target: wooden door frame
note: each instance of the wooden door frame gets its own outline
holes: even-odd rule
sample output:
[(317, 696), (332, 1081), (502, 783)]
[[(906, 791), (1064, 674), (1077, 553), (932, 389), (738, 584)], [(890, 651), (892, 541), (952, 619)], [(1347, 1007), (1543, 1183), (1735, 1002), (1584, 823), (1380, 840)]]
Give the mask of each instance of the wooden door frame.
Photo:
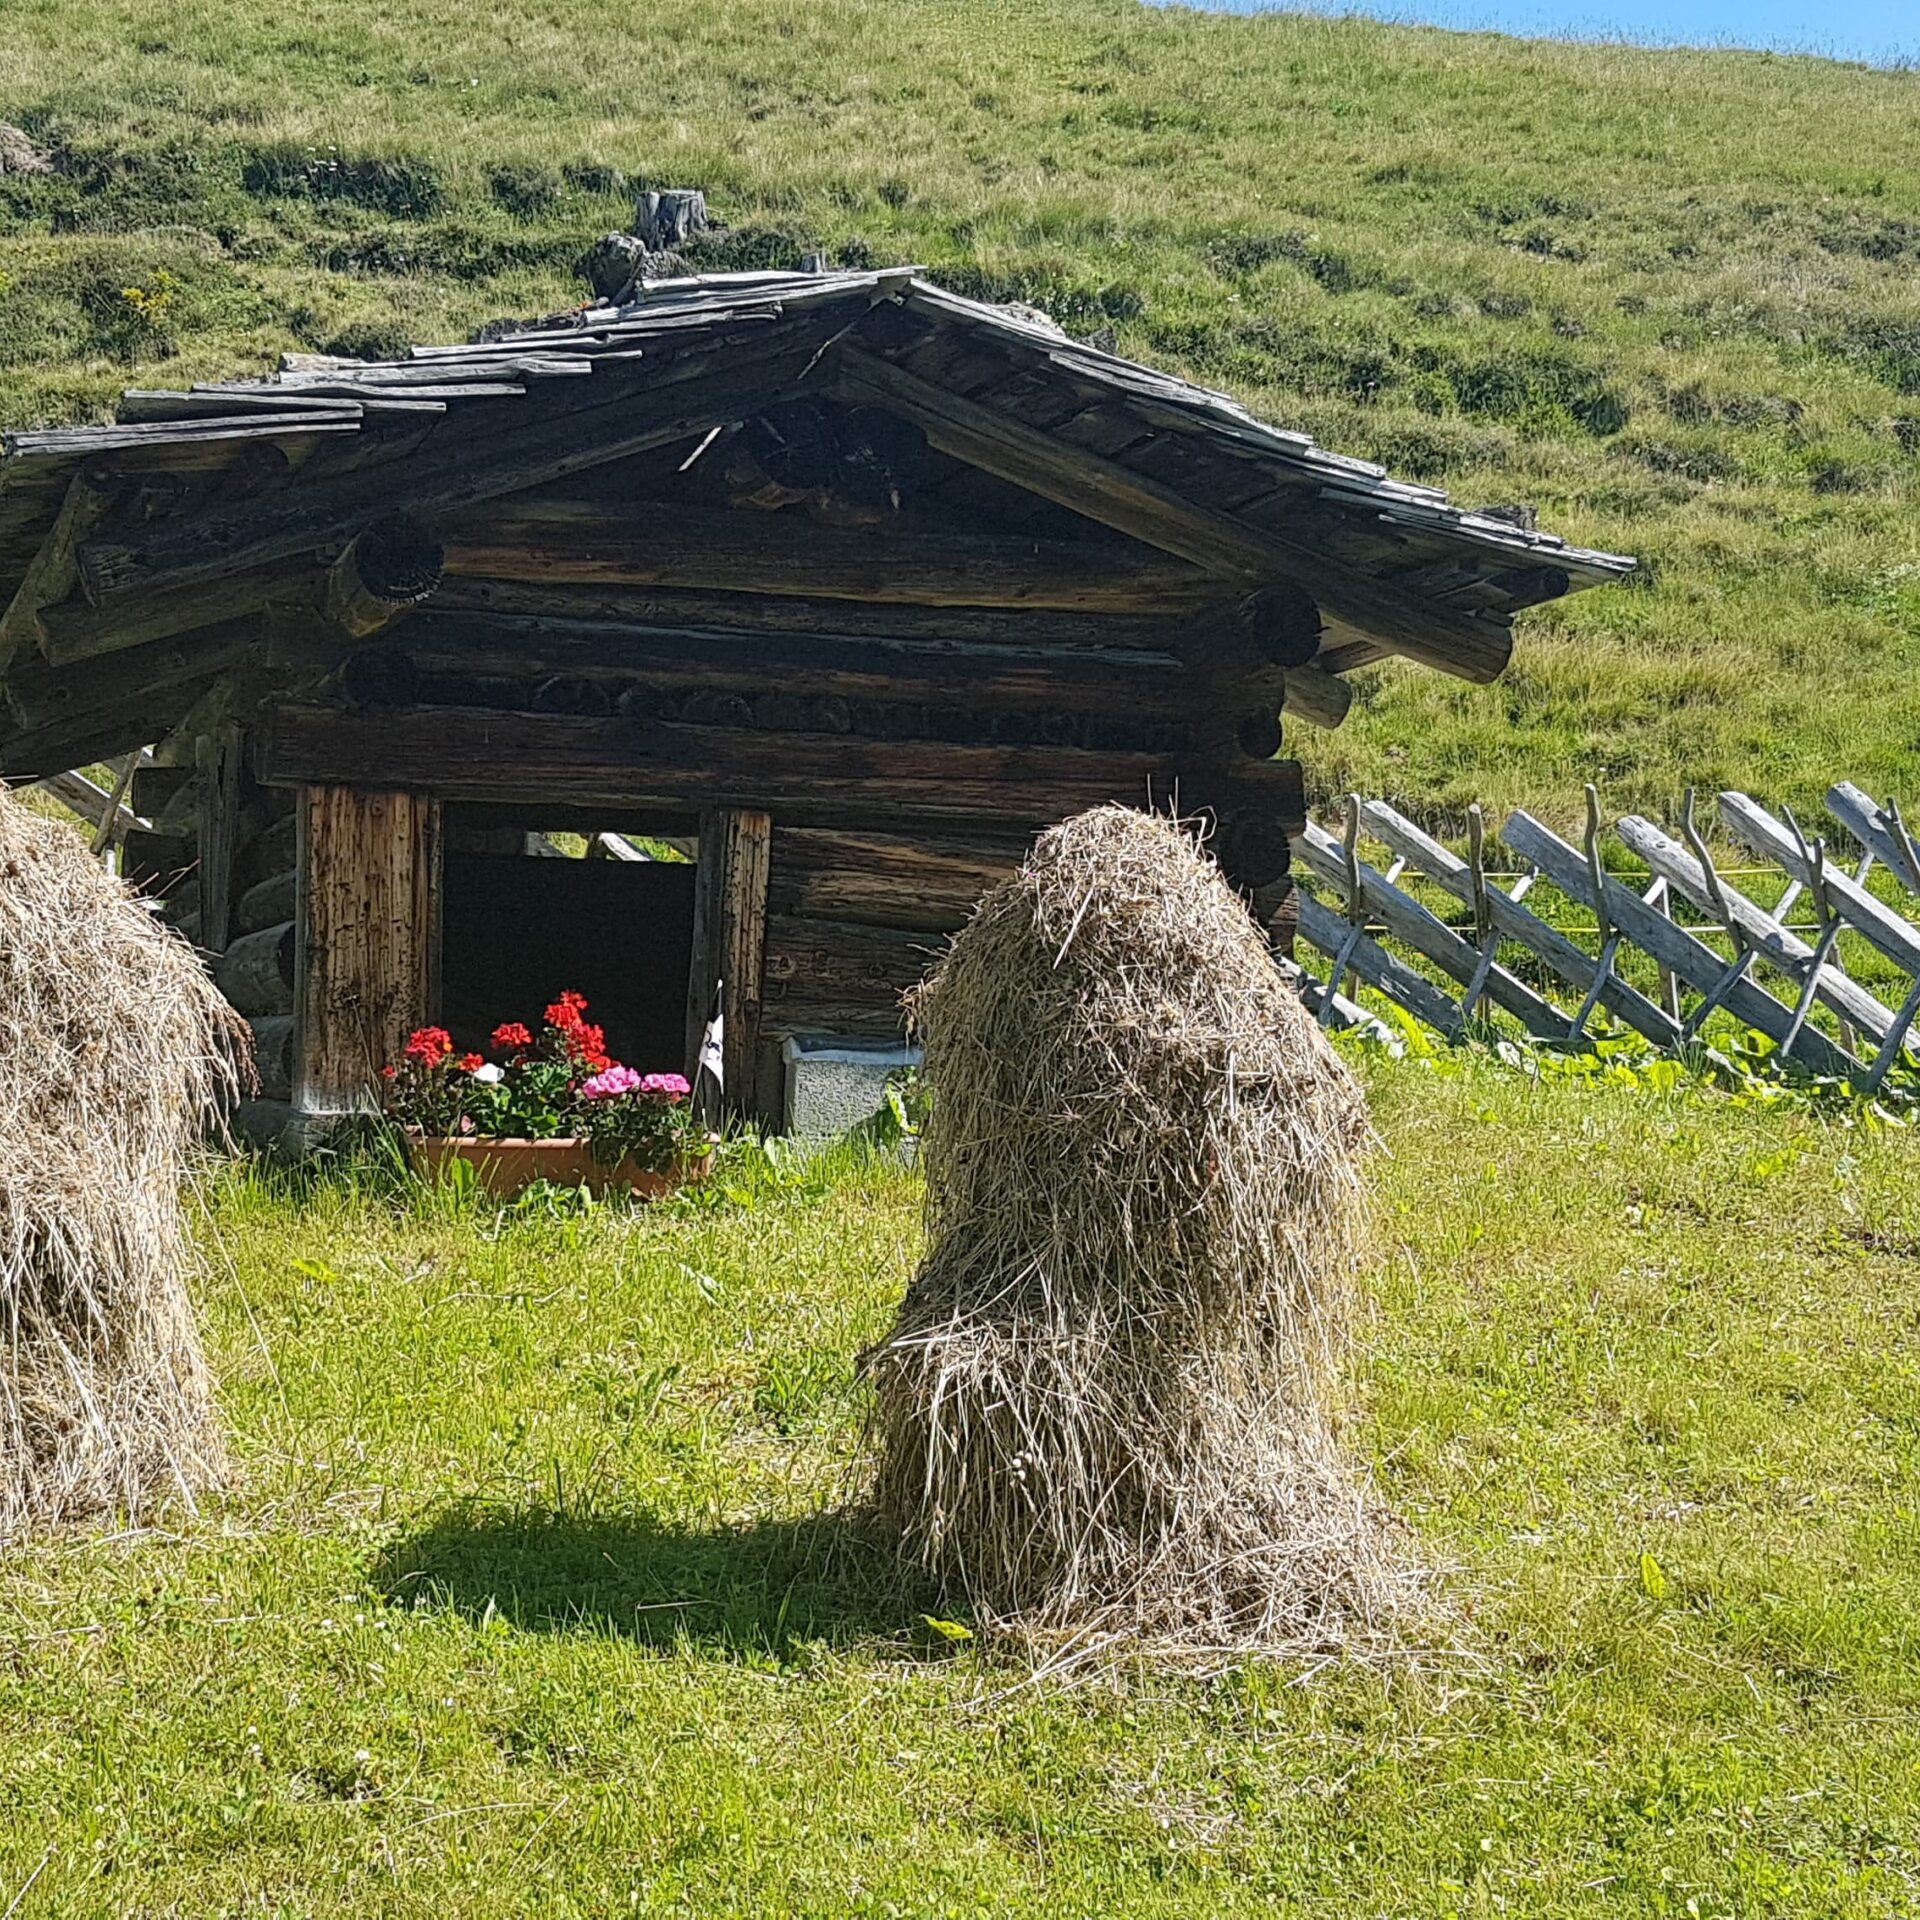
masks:
[(717, 1001), (722, 1023), (721, 1109), (739, 1118), (758, 1113), (757, 1082), (772, 823), (767, 812), (750, 809), (711, 809), (702, 813), (685, 1031), (686, 1073), (698, 1092), (700, 1052)]

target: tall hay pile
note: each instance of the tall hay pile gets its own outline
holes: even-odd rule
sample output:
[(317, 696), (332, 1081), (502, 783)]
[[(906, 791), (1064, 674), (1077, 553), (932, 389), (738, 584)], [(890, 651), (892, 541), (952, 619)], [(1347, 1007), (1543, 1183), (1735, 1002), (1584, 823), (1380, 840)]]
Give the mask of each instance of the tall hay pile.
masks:
[(233, 1091), (243, 1055), (239, 1026), (189, 946), (93, 860), (73, 830), (35, 814), (0, 786), (0, 1542), (33, 1527), (108, 1510), (137, 1517), (155, 1497), (207, 1485), (221, 1462), (210, 1383), (184, 1280), (189, 1254), (180, 1195), (182, 1176), (220, 1097)]
[(981, 1620), (1041, 1642), (1127, 1643), (1162, 1652), (1302, 1651), (1380, 1642), (1414, 1581), (1393, 1555), (1389, 1523), (1333, 1438), (1337, 1364), (1344, 1353), (1366, 1116), (1359, 1087), (1278, 975), (1261, 934), (1213, 865), (1173, 824), (1117, 806), (1073, 818), (1040, 837), (1020, 873), (990, 893), (912, 1005), (934, 1102), (923, 1143), (928, 1247), (890, 1335), (866, 1359), (876, 1389), (877, 1505), (913, 1562), (965, 1595)]

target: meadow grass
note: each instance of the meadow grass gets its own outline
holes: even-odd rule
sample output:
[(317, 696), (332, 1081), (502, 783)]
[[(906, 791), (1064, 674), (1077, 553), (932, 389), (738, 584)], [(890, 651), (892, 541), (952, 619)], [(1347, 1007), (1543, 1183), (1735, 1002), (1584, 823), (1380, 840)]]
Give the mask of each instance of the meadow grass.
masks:
[(1294, 729), (1320, 796), (1360, 785), (1453, 832), (1469, 799), (1574, 818), (1582, 778), (1622, 804), (1669, 815), (1685, 785), (1738, 784), (1809, 813), (1834, 776), (1911, 794), (1920, 738), (1920, 522), (1914, 511), (1920, 443), (1920, 154), (1912, 139), (1920, 75), (1768, 54), (1543, 43), (1294, 15), (1226, 18), (1105, 0), (738, 0), (560, 0), (505, 16), (444, 0), (202, 0), (158, 14), (135, 0), (17, 0), (0, 19), (0, 109), (56, 160), (51, 173), (0, 175), (0, 420), (97, 418), (117, 387), (264, 370), (283, 347), (385, 353), (582, 297), (575, 260), (646, 185), (701, 185), (732, 230), (703, 257), (708, 265), (793, 264), (815, 246), (846, 262), (919, 260), (964, 292), (1038, 302), (1077, 333), (1111, 326), (1122, 348), (1229, 389), (1263, 411), (1476, 502), (1526, 500), (1573, 538), (1643, 556), (1646, 580), (1530, 616), (1513, 671), (1489, 689), (1395, 666), (1361, 675), (1357, 714), (1333, 736)]
[(1920, 1242), (1914, 1138), (1682, 1091), (1664, 1099), (1545, 1084), (1457, 1056), (1367, 1066), (1383, 1147), (1351, 1425), (1444, 1603), (1426, 1642), (1386, 1668), (1241, 1666), (1208, 1678), (1134, 1672), (1040, 1687), (925, 1625), (957, 1605), (902, 1587), (847, 1512), (863, 1404), (851, 1358), (883, 1328), (917, 1250), (916, 1178), (881, 1164), (762, 1182), (745, 1206), (500, 1218), (454, 1198), (403, 1207), (378, 1182), (216, 1175), (201, 1211), (208, 1316), (237, 1457), (229, 1495), (171, 1532), (49, 1541), (0, 1564), (0, 1910), (38, 1872), (19, 1913), (1042, 1915), (1899, 1914), (1920, 1897), (1920, 1529)]

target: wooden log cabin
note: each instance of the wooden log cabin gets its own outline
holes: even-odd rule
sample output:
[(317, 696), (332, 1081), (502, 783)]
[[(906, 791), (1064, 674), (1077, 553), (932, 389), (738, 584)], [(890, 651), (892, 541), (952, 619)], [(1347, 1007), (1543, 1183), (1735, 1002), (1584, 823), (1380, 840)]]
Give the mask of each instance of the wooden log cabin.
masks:
[[(128, 866), (196, 938), (260, 1038), (264, 1080), (309, 1116), (354, 1109), (410, 1026), (437, 1015), (467, 1043), (568, 984), (589, 992), (623, 1055), (648, 1068), (689, 1063), (718, 1011), (729, 1103), (774, 1117), (785, 1035), (897, 1036), (900, 994), (1038, 827), (1101, 800), (1174, 808), (1208, 823), (1221, 865), (1267, 917), (1281, 910), (1304, 806), (1298, 765), (1280, 756), (1283, 725), (1340, 723), (1351, 669), (1395, 654), (1479, 682), (1502, 671), (1519, 609), (1625, 575), (1632, 563), (1484, 513), (1265, 423), (1224, 397), (1072, 340), (1038, 316), (962, 299), (905, 270), (673, 278), (605, 305), (380, 364), (290, 354), (276, 378), (124, 395), (118, 425), (9, 435), (0, 464), (0, 775), (23, 782), (152, 747), (132, 779)], [(570, 833), (626, 851), (635, 835), (673, 843), (694, 859), (530, 859)]]

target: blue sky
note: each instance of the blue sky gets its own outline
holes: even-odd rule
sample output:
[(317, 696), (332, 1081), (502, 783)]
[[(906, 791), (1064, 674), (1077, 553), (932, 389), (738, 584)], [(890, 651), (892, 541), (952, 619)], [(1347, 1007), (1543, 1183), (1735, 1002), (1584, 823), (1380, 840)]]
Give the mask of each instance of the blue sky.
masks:
[[(1284, 0), (1295, 10), (1335, 13), (1351, 11), (1436, 25), (1587, 38), (1622, 38), (1653, 44), (1720, 44), (1791, 49), (1880, 62), (1907, 60), (1920, 65), (1920, 0)], [(1226, 11), (1261, 11), (1260, 0), (1212, 0)]]

